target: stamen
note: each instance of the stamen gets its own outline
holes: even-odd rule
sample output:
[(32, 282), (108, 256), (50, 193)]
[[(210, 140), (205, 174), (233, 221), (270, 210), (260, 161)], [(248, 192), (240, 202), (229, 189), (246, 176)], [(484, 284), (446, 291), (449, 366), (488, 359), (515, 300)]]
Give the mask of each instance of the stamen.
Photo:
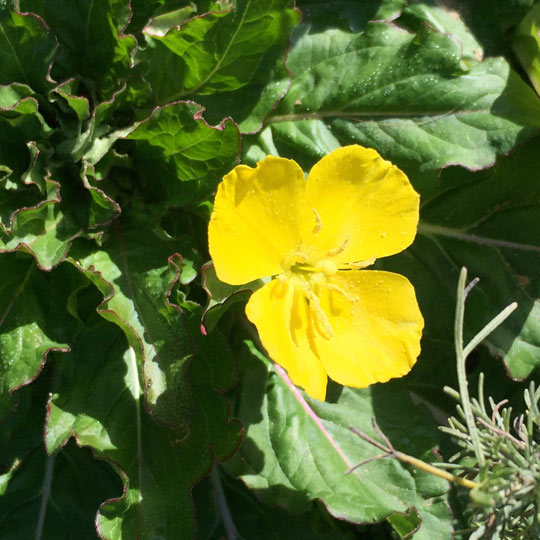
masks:
[(315, 208), (312, 208), (312, 210), (315, 216), (316, 222), (316, 224), (314, 228), (313, 229), (313, 234), (317, 234), (322, 228), (322, 221), (319, 214)]
[(372, 258), (364, 261), (358, 261), (354, 262), (346, 263), (344, 267), (340, 268), (341, 269), (345, 270), (346, 269), (350, 269), (357, 270), (365, 268), (373, 264), (376, 260), (376, 258)]
[(304, 282), (302, 285), (302, 289), (306, 297), (309, 301), (309, 311), (319, 332), (324, 338), (329, 339), (334, 336), (334, 332), (326, 314), (322, 308), (318, 297), (311, 289), (308, 283)]
[(334, 290), (339, 293), (343, 295), (346, 299), (353, 303), (356, 302), (357, 298), (349, 294), (340, 287), (336, 285), (331, 283), (327, 283), (327, 287), (330, 289)]
[(310, 301), (311, 312), (315, 317), (319, 331), (326, 339), (330, 339), (334, 336), (334, 332), (332, 327), (325, 313), (320, 304), (320, 299), (316, 296), (314, 292), (309, 289), (305, 292), (307, 292), (307, 296)]
[(344, 251), (349, 241), (349, 237), (347, 237), (342, 245), (337, 248), (330, 250), (327, 252), (327, 256), (332, 257), (338, 255)]

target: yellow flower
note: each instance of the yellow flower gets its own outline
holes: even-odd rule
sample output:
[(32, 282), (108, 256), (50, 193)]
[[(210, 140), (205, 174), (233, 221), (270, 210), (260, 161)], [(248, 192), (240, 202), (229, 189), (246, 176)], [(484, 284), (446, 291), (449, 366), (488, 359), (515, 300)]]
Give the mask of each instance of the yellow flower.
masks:
[(390, 272), (361, 269), (372, 264), (375, 259), (400, 252), (413, 242), (418, 220), (419, 198), (405, 174), (373, 150), (354, 145), (338, 149), (323, 158), (314, 166), (306, 179), (298, 164), (292, 160), (269, 156), (252, 168), (241, 164), (225, 176), (218, 189), (209, 226), (209, 247), (218, 279), (229, 284), (240, 285), (262, 277), (277, 276), (253, 294), (246, 307), (247, 318), (257, 327), (261, 341), (271, 358), (286, 369), (292, 381), (305, 389), (311, 397), (324, 401), (328, 376), (342, 385), (360, 387), (402, 376), (409, 372), (419, 353), (423, 320), (417, 304), (414, 289), (405, 277)]

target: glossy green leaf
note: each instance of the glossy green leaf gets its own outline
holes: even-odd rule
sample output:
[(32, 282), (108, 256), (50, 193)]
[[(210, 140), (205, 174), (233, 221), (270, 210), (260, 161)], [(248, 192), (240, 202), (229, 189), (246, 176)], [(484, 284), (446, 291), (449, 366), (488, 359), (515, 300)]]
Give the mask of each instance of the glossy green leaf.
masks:
[(116, 221), (99, 250), (90, 243), (75, 246), (70, 260), (102, 293), (104, 301), (97, 311), (106, 319), (118, 325), (124, 332), (139, 364), (143, 366), (143, 372), (146, 403), (153, 417), (160, 422), (183, 431), (189, 419), (190, 397), (185, 383), (186, 363), (196, 350), (186, 327), (186, 321), (180, 309), (169, 301), (170, 289), (178, 278), (182, 262), (180, 255), (175, 252), (174, 240), (161, 237), (159, 228), (152, 218), (140, 212)]
[[(449, 168), (442, 173), (441, 184), (445, 187), (432, 197), (423, 201), (421, 209), (421, 222), (417, 239), (407, 253), (380, 261), (384, 268), (407, 274), (415, 285), (421, 308), (426, 320), (424, 339), (437, 346), (427, 351), (433, 358), (437, 358), (435, 351), (452, 350), (452, 324), (455, 305), (455, 289), (460, 267), (467, 266), (470, 278), (479, 277), (481, 282), (468, 295), (466, 311), (466, 330), (470, 338), (504, 307), (514, 301), (519, 302), (518, 310), (485, 342), (494, 356), (502, 357), (512, 377), (524, 378), (540, 365), (540, 338), (539, 311), (540, 285), (537, 269), (540, 263), (540, 242), (534, 225), (540, 210), (540, 193), (535, 173), (540, 165), (537, 148), (539, 141), (538, 137), (499, 161), (492, 169), (473, 173), (459, 168)], [(436, 360), (423, 360), (433, 366)]]
[(428, 460), (437, 437), (428, 410), (413, 405), (402, 382), (396, 381), (362, 390), (332, 387), (326, 402), (308, 399), (293, 386), (281, 368), (275, 368), (248, 342), (242, 351), (241, 366), (241, 383), (242, 397), (235, 412), (246, 426), (246, 438), (237, 456), (226, 466), (229, 472), (240, 477), (265, 502), (279, 504), (293, 511), (307, 510), (313, 499), (321, 499), (331, 514), (339, 518), (361, 523), (370, 523), (381, 520), (392, 512), (405, 512), (413, 506), (419, 512), (422, 522), (415, 538), (432, 540), (450, 537), (450, 512), (446, 502), (447, 482), (428, 474), (413, 470), (392, 459), (376, 459), (348, 474), (349, 468), (381, 452), (360, 439), (349, 430), (352, 425), (376, 438), (371, 422), (375, 418), (380, 428), (397, 449)]
[[(214, 433), (205, 421), (205, 415), (195, 400), (191, 418), (193, 429), (187, 434), (161, 427), (151, 420), (142, 405), (142, 380), (134, 350), (128, 346), (121, 330), (103, 320), (89, 326), (73, 348), (73, 352), (59, 360), (63, 375), (62, 382), (50, 400), (46, 434), (46, 443), (49, 451), (56, 451), (73, 433), (80, 445), (89, 446), (101, 457), (111, 461), (119, 468), (125, 483), (125, 494), (102, 505), (96, 522), (101, 535), (111, 539), (152, 538), (159, 534), (166, 538), (191, 537), (195, 528), (195, 518), (190, 493), (191, 485), (210, 470), (215, 455), (211, 448)], [(231, 424), (228, 429), (233, 446), (228, 448), (218, 443), (219, 452), (228, 454), (235, 449), (239, 430), (237, 425)], [(221, 399), (221, 410), (226, 416), (228, 412), (225, 402)]]
[(515, 30), (512, 46), (517, 56), (536, 90), (540, 95), (540, 5), (536, 4), (527, 14), (520, 23)]
[(168, 205), (177, 205), (196, 202), (214, 191), (221, 179), (236, 163), (238, 159), (240, 136), (234, 122), (224, 121), (220, 126), (214, 127), (208, 125), (202, 120), (200, 107), (190, 102), (180, 102), (161, 108), (156, 108), (150, 117), (141, 123), (127, 137), (132, 143), (134, 164), (144, 183), (148, 199), (152, 201), (162, 201)]
[(34, 91), (44, 93), (51, 88), (53, 83), (48, 76), (49, 67), (56, 50), (56, 43), (54, 38), (40, 19), (33, 14), (20, 14), (8, 9), (3, 4), (0, 8), (0, 63), (2, 67), (0, 75), (0, 84), (7, 84), (15, 82), (29, 85)]
[(243, 304), (248, 299), (252, 292), (260, 288), (264, 284), (264, 280), (259, 280), (238, 286), (229, 285), (220, 281), (217, 277), (213, 263), (208, 263), (202, 267), (201, 272), (203, 281), (202, 285), (208, 295), (208, 302), (204, 312), (202, 322), (206, 332), (210, 332), (214, 329), (220, 318), (235, 304), (239, 303)]
[(49, 369), (47, 375), (36, 384), (16, 393), (20, 398), (17, 409), (3, 425), (0, 438), (0, 500), (2, 511), (0, 515), (0, 535), (5, 540), (17, 540), (24, 538), (55, 538), (61, 540), (72, 539), (74, 533), (81, 539), (87, 540), (96, 539), (95, 517), (101, 503), (108, 498), (119, 495), (122, 490), (121, 482), (109, 464), (95, 459), (89, 450), (78, 448), (73, 442), (66, 446), (57, 456), (51, 457), (47, 455), (43, 442), (43, 425), (46, 412), (47, 391), (54, 380)]
[(540, 102), (532, 91), (510, 68), (507, 62), (500, 58), (491, 58), (484, 61), (463, 60), (460, 46), (452, 37), (440, 34), (424, 26), (415, 35), (393, 24), (369, 23), (364, 33), (356, 34), (334, 29), (314, 33), (306, 23), (295, 28), (293, 44), (287, 63), (294, 76), (290, 90), (267, 121), (271, 127), (274, 141), (285, 155), (292, 151), (296, 155), (304, 155), (311, 164), (328, 151), (327, 139), (337, 145), (356, 143), (377, 148), (381, 154), (407, 170), (419, 171), (422, 175), (413, 183), (424, 193), (433, 190), (436, 184), (436, 171), (453, 163), (470, 168), (485, 167), (493, 163), (496, 156), (509, 151), (513, 146), (531, 136), (540, 126)]
[(215, 468), (208, 477), (195, 487), (193, 495), (200, 523), (196, 540), (209, 540), (233, 533), (238, 537), (253, 540), (277, 540), (299, 538), (308, 538), (312, 540), (332, 540), (337, 538), (345, 540), (359, 539), (352, 526), (342, 521), (332, 520), (321, 505), (314, 505), (306, 512), (300, 514), (288, 512), (281, 507), (264, 505), (243, 483), (228, 476), (219, 468)]
[(482, 61), (484, 54), (483, 47), (476, 37), (467, 26), (462, 13), (464, 7), (450, 4), (425, 2), (421, 0), (413, 0), (408, 2), (399, 21), (407, 21), (417, 32), (422, 25), (427, 25), (431, 28), (442, 34), (447, 34), (461, 46), (462, 59)]
[(13, 254), (0, 255), (2, 262), (0, 268), (2, 293), (0, 297), (0, 417), (4, 417), (11, 403), (11, 394), (19, 388), (30, 383), (37, 377), (51, 351), (68, 351), (72, 340), (79, 329), (79, 323), (67, 310), (69, 295), (81, 285), (81, 276), (68, 268), (61, 268), (49, 273), (40, 271), (30, 257)]
[(160, 94), (160, 103), (184, 98), (189, 95), (233, 91), (247, 84), (253, 75), (266, 51), (277, 43), (285, 41), (291, 28), (297, 20), (297, 14), (291, 9), (289, 0), (271, 0), (263, 3), (250, 0), (240, 0), (235, 3), (234, 9), (213, 12), (191, 19), (178, 28), (173, 28), (163, 37), (148, 27), (146, 34), (164, 46), (173, 54), (181, 58), (184, 69), (176, 75), (178, 82), (173, 94)]
[(33, 207), (26, 207), (19, 209), (12, 214), (10, 229), (0, 231), (0, 252), (22, 251), (32, 254), (41, 269), (50, 270), (64, 259), (74, 238), (80, 234), (80, 230), (78, 226), (69, 215), (65, 215), (60, 207), (61, 200), (59, 183), (45, 177), (46, 198)]
[(21, 0), (20, 5), (21, 9), (37, 14), (43, 18), (58, 40), (59, 51), (54, 63), (52, 74), (57, 80), (63, 80), (76, 74), (82, 77), (93, 98), (109, 98), (120, 85), (119, 78), (126, 76), (131, 64), (131, 56), (136, 44), (134, 37), (120, 33), (118, 27), (122, 28), (126, 20), (126, 6), (121, 6), (118, 1), (111, 0), (99, 2), (88, 2), (84, 0)]

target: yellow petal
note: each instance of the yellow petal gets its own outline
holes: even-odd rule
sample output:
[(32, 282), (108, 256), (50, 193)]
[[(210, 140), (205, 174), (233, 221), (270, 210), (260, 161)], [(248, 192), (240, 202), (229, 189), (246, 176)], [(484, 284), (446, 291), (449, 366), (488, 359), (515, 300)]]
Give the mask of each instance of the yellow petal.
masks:
[(293, 383), (304, 388), (311, 397), (321, 400), (325, 398), (327, 381), (327, 377), (320, 360), (313, 351), (313, 341), (316, 333), (305, 296), (296, 278), (286, 280), (279, 278), (266, 284), (252, 295), (246, 307), (246, 313), (250, 321), (254, 323), (257, 328), (261, 342), (272, 359), (286, 369)]
[(382, 158), (375, 150), (354, 145), (340, 148), (325, 156), (314, 166), (309, 174), (306, 187), (306, 206), (303, 216), (303, 240), (302, 251), (307, 254), (309, 260), (316, 262), (330, 257), (336, 264), (364, 261), (397, 253), (411, 244), (416, 233), (419, 209), (419, 197), (412, 187), (406, 175), (398, 168)]
[(406, 278), (400, 275), (382, 271), (368, 270), (364, 271), (340, 271), (314, 286), (314, 291), (320, 299), (320, 306), (327, 318), (333, 331), (333, 336), (327, 339), (318, 334), (314, 340), (321, 361), (329, 377), (343, 385), (360, 387), (402, 376), (410, 371), (420, 352), (420, 341), (423, 325), (423, 319), (416, 300), (414, 288)]
[(291, 253), (295, 252), (300, 243), (299, 214), (304, 205), (305, 179), (303, 172), (294, 161), (270, 156), (257, 164), (256, 169), (241, 164), (227, 174), (219, 185), (209, 226), (209, 248), (218, 278), (227, 283), (235, 285), (246, 283), (262, 277), (274, 275), (287, 270), (291, 263)]

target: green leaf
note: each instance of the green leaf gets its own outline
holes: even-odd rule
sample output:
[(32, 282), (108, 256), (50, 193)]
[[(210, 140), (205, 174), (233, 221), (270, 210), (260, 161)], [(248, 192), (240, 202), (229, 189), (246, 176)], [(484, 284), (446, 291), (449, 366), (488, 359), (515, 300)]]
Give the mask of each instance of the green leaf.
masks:
[(164, 36), (151, 25), (145, 29), (145, 35), (155, 42), (142, 57), (152, 64), (156, 64), (156, 55), (161, 59), (161, 65), (174, 69), (174, 77), (164, 77), (163, 68), (151, 70), (149, 75), (158, 103), (163, 104), (195, 94), (209, 94), (237, 90), (249, 82), (267, 51), (275, 45), (286, 41), (289, 31), (298, 19), (297, 13), (290, 6), (290, 0), (271, 0), (264, 2), (249, 0), (239, 0), (233, 9), (211, 12), (189, 20), (180, 26), (171, 28)]
[(118, 1), (111, 0), (98, 2), (89, 2), (85, 0), (21, 0), (21, 9), (35, 13), (42, 17), (57, 37), (59, 45), (59, 51), (54, 63), (52, 74), (56, 79), (61, 80), (80, 75), (94, 99), (108, 99), (119, 86), (119, 80), (126, 76), (131, 66), (131, 55), (136, 45), (134, 36), (124, 35), (117, 29), (123, 27), (126, 21), (125, 4), (123, 8)]
[(27, 84), (37, 92), (44, 94), (54, 85), (48, 76), (49, 67), (57, 47), (54, 39), (41, 20), (32, 14), (20, 14), (3, 6), (0, 10), (0, 63), (2, 67), (0, 78), (0, 84), (10, 84), (14, 82)]
[(45, 375), (35, 384), (16, 393), (19, 399), (17, 410), (2, 424), (0, 435), (0, 498), (2, 509), (0, 516), (0, 534), (3, 539), (38, 538), (72, 539), (75, 531), (78, 539), (96, 539), (95, 517), (101, 503), (106, 499), (121, 494), (121, 483), (109, 465), (101, 461), (96, 461), (89, 450), (78, 448), (73, 442), (66, 446), (57, 456), (51, 457), (47, 455), (43, 443), (43, 424), (46, 411), (47, 392), (53, 378)]
[(403, 9), (408, 2), (404, 0), (379, 0), (375, 2), (357, 2), (353, 0), (334, 0), (331, 5), (323, 0), (299, 0), (295, 3), (302, 13), (302, 20), (309, 20), (317, 31), (326, 28), (339, 28), (346, 31), (355, 32), (363, 31), (369, 21), (393, 20), (399, 17)]
[(536, 4), (527, 14), (522, 20), (515, 30), (512, 47), (536, 90), (540, 95), (540, 5)]
[(221, 317), (235, 304), (245, 302), (253, 292), (264, 285), (264, 280), (258, 280), (239, 286), (234, 286), (221, 282), (217, 277), (213, 263), (211, 262), (204, 265), (201, 270), (203, 287), (208, 295), (208, 302), (202, 318), (202, 323), (206, 332), (211, 332), (215, 327)]
[(538, 130), (540, 123), (540, 102), (535, 94), (510, 68), (502, 58), (491, 58), (481, 62), (462, 59), (460, 46), (451, 37), (434, 32), (425, 26), (415, 35), (394, 25), (376, 22), (367, 25), (365, 32), (357, 34), (335, 29), (312, 33), (308, 24), (299, 25), (293, 33), (293, 44), (287, 63), (294, 76), (290, 90), (267, 121), (271, 128), (274, 142), (282, 154), (294, 153), (310, 165), (328, 151), (328, 141), (342, 145), (356, 143), (377, 148), (382, 155), (406, 170), (420, 171), (423, 176), (414, 178), (416, 188), (425, 193), (433, 190), (437, 182), (436, 171), (450, 164), (458, 164), (470, 168), (481, 168), (492, 164), (496, 156), (507, 152)]
[(503, 308), (515, 300), (519, 305), (517, 311), (494, 333), (484, 342), (495, 356), (502, 357), (510, 375), (516, 378), (524, 378), (540, 365), (540, 339), (539, 310), (540, 286), (537, 269), (540, 263), (540, 245), (535, 225), (540, 207), (540, 196), (535, 178), (540, 162), (537, 151), (539, 139), (538, 136), (506, 157), (500, 158), (493, 168), (478, 172), (469, 172), (459, 168), (447, 168), (441, 175), (441, 190), (422, 202), (419, 233), (415, 242), (405, 253), (379, 261), (381, 267), (408, 275), (415, 286), (421, 309), (426, 322), (424, 333), (426, 355), (420, 358), (419, 363), (425, 365), (422, 371), (433, 371), (435, 363), (452, 354), (453, 346), (452, 324), (455, 307), (455, 290), (460, 267), (467, 266), (470, 278), (479, 277), (480, 281), (467, 297), (465, 327), (468, 340)]
[(162, 201), (168, 205), (177, 205), (196, 202), (209, 195), (217, 186), (221, 179), (238, 161), (240, 137), (237, 127), (232, 121), (224, 121), (220, 126), (214, 127), (208, 125), (200, 118), (201, 112), (200, 106), (190, 102), (180, 102), (161, 108), (156, 108), (150, 117), (138, 125), (126, 138), (131, 141), (132, 156), (135, 168), (141, 176), (145, 186), (147, 201)]
[(34, 207), (24, 207), (15, 211), (10, 218), (11, 225), (10, 229), (0, 229), (0, 252), (21, 251), (32, 254), (41, 269), (50, 270), (64, 259), (74, 238), (80, 234), (80, 230), (78, 226), (69, 215), (65, 215), (60, 208), (60, 188), (59, 183), (45, 176), (44, 181), (46, 192), (46, 198)]
[(144, 33), (149, 36), (163, 37), (174, 27), (179, 26), (187, 20), (192, 15), (197, 11), (197, 6), (192, 3), (177, 9), (170, 10), (170, 9), (163, 12), (155, 13), (150, 21), (146, 25), (144, 28)]
[(11, 394), (19, 388), (32, 382), (40, 372), (49, 353), (54, 350), (69, 351), (71, 341), (79, 330), (79, 322), (67, 312), (68, 298), (73, 289), (77, 289), (81, 283), (81, 276), (69, 268), (62, 267), (50, 273), (40, 271), (30, 257), (4, 253), (1, 257), (2, 262), (0, 269), (2, 293), (0, 299), (0, 417), (4, 416), (11, 403)]
[(309, 538), (309, 540), (332, 540), (337, 538), (347, 540), (358, 538), (351, 526), (342, 521), (332, 520), (321, 505), (314, 505), (304, 514), (291, 513), (277, 506), (265, 505), (239, 481), (233, 479), (217, 468), (205, 479), (194, 488), (193, 495), (199, 519), (198, 540), (208, 540), (226, 537), (227, 531), (234, 531), (238, 538), (253, 540), (277, 540), (299, 538)]
[[(193, 535), (195, 528), (195, 518), (190, 493), (191, 486), (211, 469), (214, 457), (212, 449), (215, 435), (221, 440), (237, 442), (240, 428), (236, 424), (222, 425), (221, 434), (213, 433), (207, 425), (207, 419), (195, 400), (192, 415), (192, 428), (187, 436), (158, 425), (151, 420), (142, 406), (142, 382), (134, 350), (127, 346), (120, 330), (105, 321), (89, 325), (73, 348), (73, 352), (59, 359), (63, 376), (61, 384), (51, 398), (45, 437), (48, 451), (56, 451), (73, 433), (80, 445), (90, 446), (98, 456), (111, 461), (119, 468), (125, 484), (125, 493), (120, 499), (111, 499), (101, 506), (97, 521), (98, 532), (110, 540), (138, 538), (149, 539), (158, 534), (165, 538), (187, 538)], [(216, 448), (228, 454), (233, 450), (218, 443)], [(226, 403), (221, 399), (221, 413), (227, 415)]]
[(475, 60), (482, 61), (484, 52), (481, 44), (467, 26), (460, 11), (456, 10), (457, 6), (449, 4), (443, 4), (427, 3), (421, 0), (411, 0), (403, 12), (400, 22), (406, 21), (417, 32), (422, 25), (426, 25), (440, 33), (448, 35), (458, 42), (462, 50), (462, 58), (468, 60)]
[(398, 450), (429, 460), (436, 437), (436, 429), (427, 410), (413, 406), (404, 383), (396, 381), (360, 390), (331, 386), (326, 403), (306, 398), (292, 385), (281, 368), (273, 368), (248, 341), (241, 354), (241, 396), (235, 412), (246, 427), (246, 438), (239, 452), (226, 468), (230, 473), (240, 477), (264, 502), (278, 504), (294, 511), (307, 510), (313, 499), (321, 499), (331, 514), (339, 518), (361, 523), (370, 523), (381, 520), (392, 512), (404, 512), (414, 506), (423, 520), (416, 538), (433, 540), (450, 537), (450, 513), (445, 500), (447, 482), (421, 471), (414, 471), (391, 459), (375, 460), (348, 474), (351, 467), (381, 452), (356, 437), (349, 429), (350, 425), (373, 436), (372, 418), (376, 418), (381, 429)]
[(75, 245), (70, 260), (100, 290), (105, 300), (97, 310), (104, 318), (116, 324), (124, 331), (138, 363), (143, 367), (146, 404), (155, 420), (183, 431), (189, 419), (190, 400), (185, 381), (186, 362), (195, 352), (192, 340), (187, 330), (184, 315), (169, 299), (171, 288), (180, 275), (181, 257), (174, 251), (177, 247), (173, 238), (165, 238), (153, 218), (138, 211), (115, 221), (99, 250), (90, 243)]

